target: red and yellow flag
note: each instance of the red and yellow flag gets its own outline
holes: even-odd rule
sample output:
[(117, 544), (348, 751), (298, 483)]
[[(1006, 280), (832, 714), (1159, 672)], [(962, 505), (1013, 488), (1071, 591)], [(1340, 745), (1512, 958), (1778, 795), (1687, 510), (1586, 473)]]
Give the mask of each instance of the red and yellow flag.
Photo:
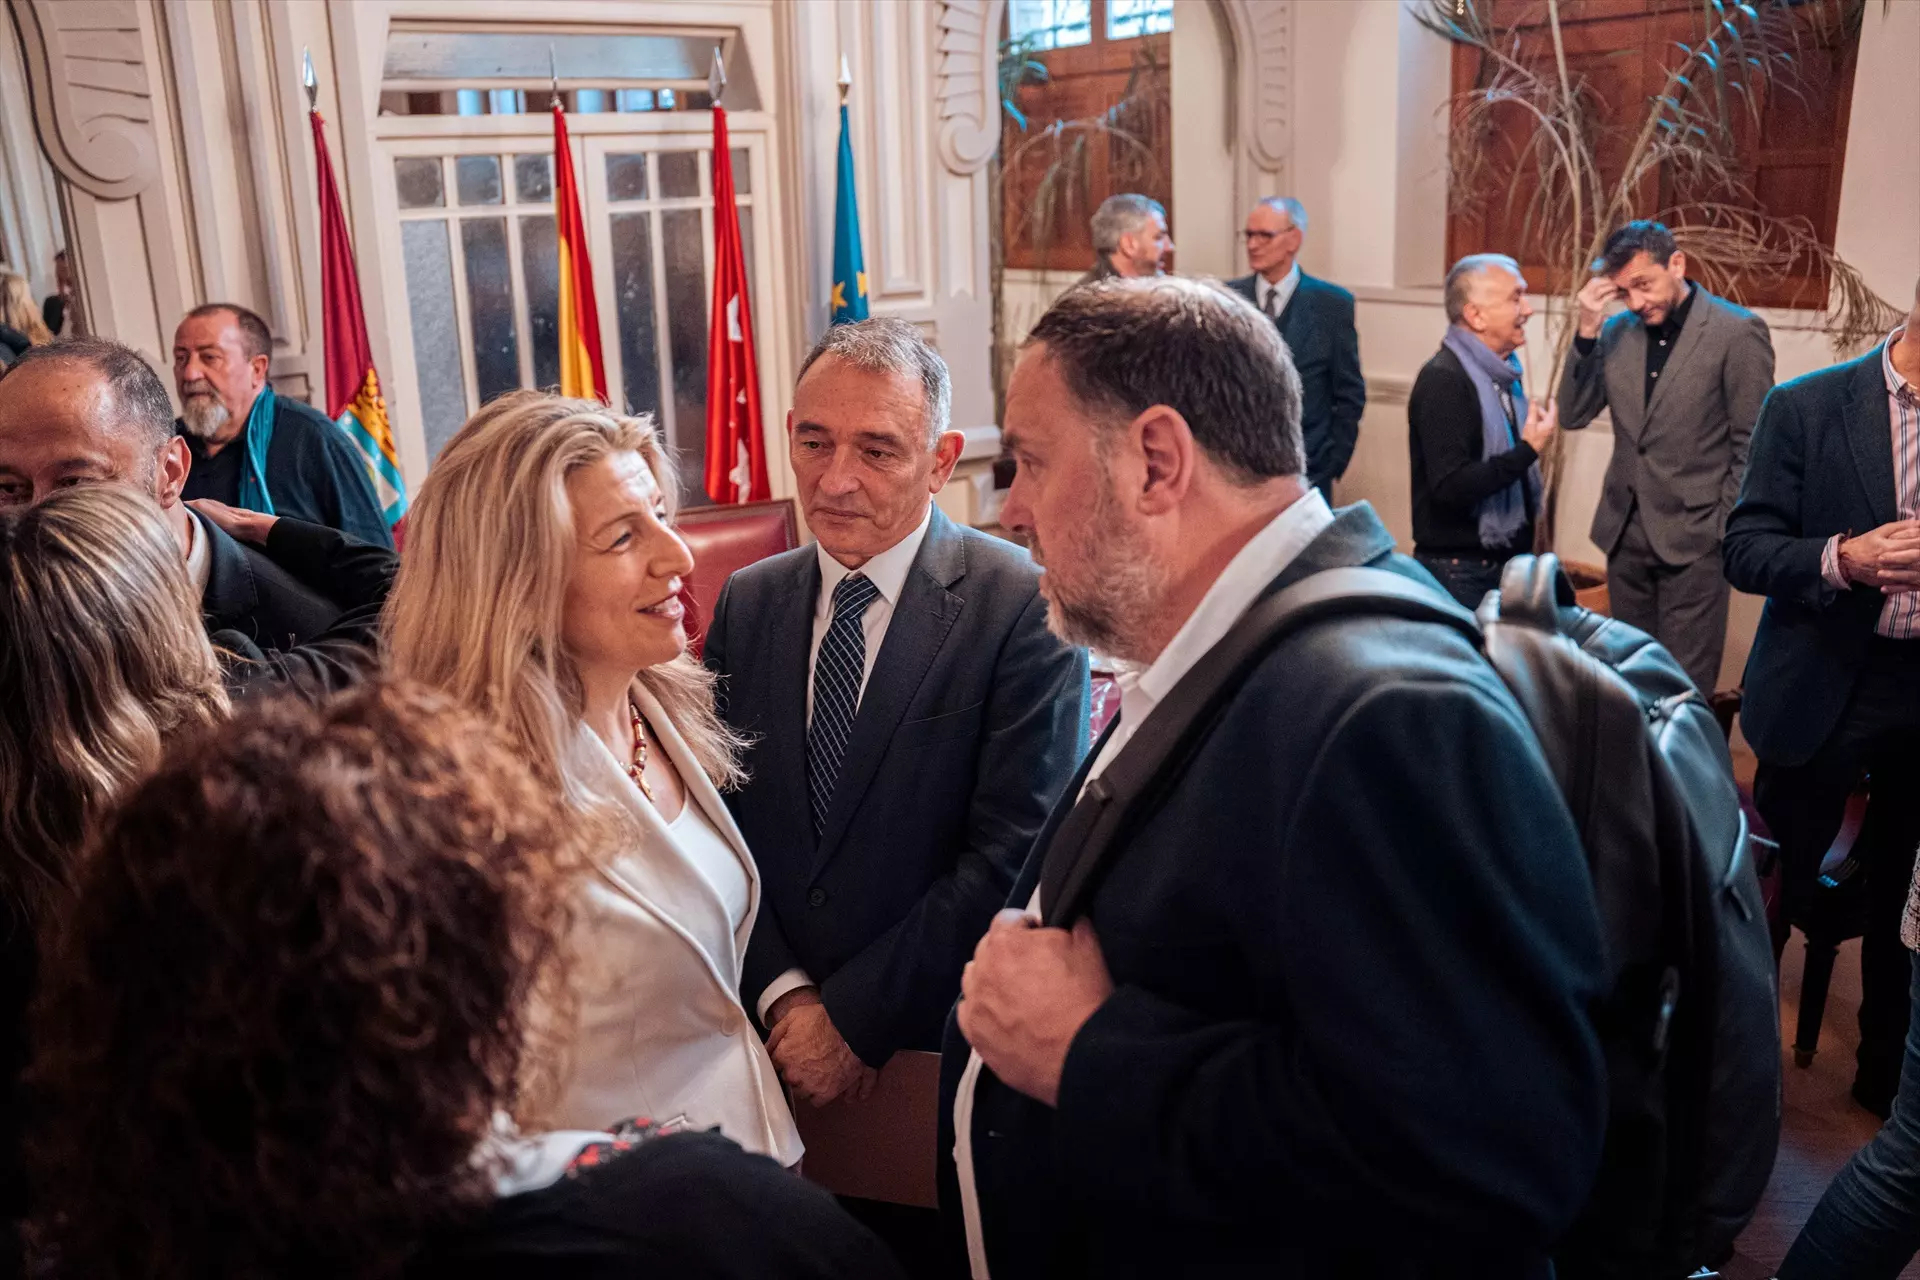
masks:
[(553, 106), (555, 141), (555, 168), (554, 191), (558, 245), (560, 393), (565, 396), (597, 399), (610, 404), (592, 275), (563, 107), (557, 100)]
[(706, 453), (704, 487), (716, 504), (764, 501), (770, 497), (752, 326), (752, 315), (733, 177), (725, 110), (717, 103), (713, 106), (714, 276), (708, 353)]
[(397, 529), (407, 510), (407, 497), (396, 448), (371, 351), (352, 248), (324, 134), (324, 120), (315, 108), (309, 111), (314, 141), (320, 208), (320, 238), (322, 269), (322, 308), (327, 413), (347, 434), (365, 459), (387, 524)]

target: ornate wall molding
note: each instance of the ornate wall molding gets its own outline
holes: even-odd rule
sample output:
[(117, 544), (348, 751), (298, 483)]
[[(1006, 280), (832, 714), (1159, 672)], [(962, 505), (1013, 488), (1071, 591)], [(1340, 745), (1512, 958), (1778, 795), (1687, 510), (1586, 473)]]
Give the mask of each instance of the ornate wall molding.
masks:
[(21, 37), (32, 94), (35, 125), (48, 159), (60, 175), (85, 192), (105, 200), (122, 200), (138, 195), (157, 179), (159, 167), (151, 86), (145, 64), (138, 0), (7, 0)]
[[(999, 143), (998, 39), (1006, 0), (944, 0), (939, 20), (937, 95), (940, 122), (939, 147), (943, 161), (956, 175), (977, 172), (991, 158)], [(1232, 32), (1241, 130), (1240, 147), (1256, 169), (1275, 175), (1284, 173), (1291, 149), (1292, 0), (1213, 0)]]

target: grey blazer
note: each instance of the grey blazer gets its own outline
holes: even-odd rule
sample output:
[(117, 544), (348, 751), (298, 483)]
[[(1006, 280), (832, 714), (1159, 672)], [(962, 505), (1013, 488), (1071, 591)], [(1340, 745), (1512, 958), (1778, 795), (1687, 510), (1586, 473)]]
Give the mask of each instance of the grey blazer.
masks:
[(1739, 494), (1754, 422), (1773, 382), (1774, 356), (1766, 323), (1751, 312), (1694, 285), (1699, 294), (1652, 397), (1645, 397), (1646, 327), (1637, 315), (1627, 311), (1608, 320), (1589, 355), (1571, 354), (1560, 387), (1560, 421), (1568, 429), (1584, 428), (1604, 409), (1610, 410), (1616, 444), (1592, 527), (1592, 539), (1608, 556), (1615, 552), (1637, 497), (1646, 534), (1655, 554), (1668, 564), (1688, 564), (1716, 551)]

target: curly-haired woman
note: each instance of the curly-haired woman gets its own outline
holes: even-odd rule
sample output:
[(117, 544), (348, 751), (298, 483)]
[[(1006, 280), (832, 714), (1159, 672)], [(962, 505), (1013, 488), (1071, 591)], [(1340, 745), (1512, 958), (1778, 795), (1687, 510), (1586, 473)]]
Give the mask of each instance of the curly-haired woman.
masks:
[(594, 402), (516, 391), (484, 406), (442, 450), (410, 513), (408, 547), (386, 614), (387, 659), (394, 673), (441, 689), (503, 726), (537, 776), (595, 836), (575, 903), (573, 1006), (551, 1064), (563, 1080), (547, 1119), (559, 1127), (596, 1128), (635, 1113), (721, 1130), (748, 1149), (794, 1165), (803, 1149), (770, 1060), (739, 1002), (740, 968), (759, 904), (759, 875), (719, 793), (739, 777), (738, 743), (714, 711), (710, 674), (687, 654), (679, 592), (693, 560), (672, 527), (676, 481), (648, 418), (623, 417)]
[(895, 1277), (882, 1247), (816, 1188), (713, 1134), (658, 1135), (644, 1123), (610, 1132), (521, 1133), (506, 1116), (527, 1108), (533, 998), (569, 981), (565, 928), (575, 900), (571, 825), (550, 790), (531, 780), (513, 743), (439, 693), (376, 684), (317, 708), (280, 698), (244, 707), (226, 727), (181, 746), (107, 818), (80, 871), (77, 899), (42, 975), (35, 1074), (47, 1117), (32, 1144), (39, 1190), (34, 1237), (59, 1275), (118, 1277), (636, 1276)]

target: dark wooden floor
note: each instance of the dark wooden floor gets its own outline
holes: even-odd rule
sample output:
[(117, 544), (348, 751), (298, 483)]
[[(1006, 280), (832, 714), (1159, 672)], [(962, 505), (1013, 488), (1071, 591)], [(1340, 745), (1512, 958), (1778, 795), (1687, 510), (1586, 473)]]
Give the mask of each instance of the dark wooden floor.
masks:
[[(1789, 1052), (1783, 1059), (1785, 1106), (1781, 1147), (1766, 1197), (1725, 1272), (1726, 1280), (1768, 1280), (1826, 1187), (1851, 1154), (1877, 1131), (1879, 1120), (1853, 1103), (1849, 1095), (1858, 1036), (1855, 1019), (1859, 996), (1859, 943), (1845, 945), (1833, 977), (1818, 1054), (1810, 1069), (1795, 1068)], [(1781, 973), (1783, 1046), (1791, 1043), (1797, 1013), (1803, 944), (1797, 932), (1786, 952)], [(1920, 1261), (1903, 1270), (1900, 1280), (1920, 1280)]]

